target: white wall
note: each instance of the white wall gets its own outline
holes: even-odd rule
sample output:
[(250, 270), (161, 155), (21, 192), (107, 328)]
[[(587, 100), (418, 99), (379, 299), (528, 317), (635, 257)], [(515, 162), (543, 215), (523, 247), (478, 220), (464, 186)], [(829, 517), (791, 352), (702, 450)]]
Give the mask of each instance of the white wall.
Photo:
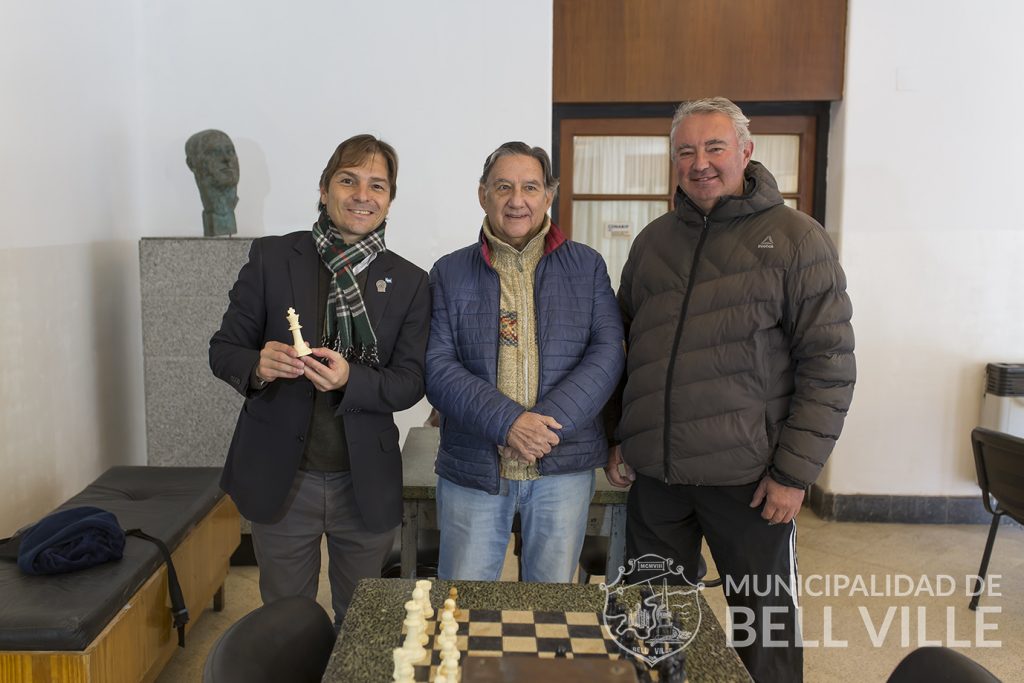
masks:
[(854, 305), (854, 327), (857, 339), (858, 383), (846, 428), (823, 480), (824, 487), (838, 493), (977, 495), (968, 432), (978, 424), (986, 361), (1024, 362), (1024, 217), (1016, 206), (1020, 182), (1018, 168), (1024, 148), (1017, 119), (1024, 106), (1024, 84), (1018, 74), (1024, 47), (1017, 34), (1024, 21), (1024, 5), (989, 0), (972, 3), (915, 1), (850, 0), (845, 98), (834, 110), (829, 166), (829, 229), (841, 231), (842, 256)]
[[(427, 269), (441, 255), (475, 239), (482, 213), (476, 200), (476, 181), (486, 155), (504, 140), (519, 139), (550, 148), (552, 10), (550, 0), (527, 0), (512, 7), (466, 0), (439, 3), (312, 0), (292, 3), (188, 0), (147, 3), (113, 0), (93, 4), (44, 0), (34, 3), (6, 3), (0, 22), (0, 169), (0, 335), (10, 353), (0, 372), (0, 536), (41, 515), (114, 463), (145, 463), (137, 241), (141, 236), (201, 236), (201, 203), (183, 158), (187, 136), (204, 128), (221, 128), (233, 138), (240, 160), (239, 235), (280, 234), (309, 227), (315, 219), (318, 177), (335, 146), (351, 134), (370, 131), (395, 145), (400, 155), (400, 174), (387, 237), (389, 247)], [(426, 418), (423, 404), (399, 418), (401, 432)]]
[(0, 242), (0, 330), (4, 359), (0, 366), (0, 537), (41, 515), (114, 463), (144, 463), (137, 230), (140, 221), (136, 155), (139, 143), (135, 66), (135, 8), (129, 3), (106, 3), (99, 12), (94, 4), (46, 1), (34, 3), (5, 3), (0, 20)]
[(309, 228), (316, 216), (318, 177), (337, 144), (354, 133), (371, 132), (394, 144), (401, 158), (398, 191), (389, 222), (388, 245), (427, 269), (441, 255), (474, 239), (482, 214), (476, 199), (476, 184), (485, 156), (503, 141), (516, 138), (549, 147), (551, 99), (551, 2), (531, 0), (511, 8), (470, 0), (425, 3), (391, 0), (369, 3), (321, 1), (293, 3), (186, 1), (154, 5), (144, 16), (144, 77), (141, 94), (144, 124), (143, 209), (149, 219), (143, 229), (145, 236), (201, 235), (199, 194), (184, 164), (183, 143), (190, 133), (206, 128), (221, 128), (234, 139), (242, 166), (237, 215), (240, 235), (278, 234)]

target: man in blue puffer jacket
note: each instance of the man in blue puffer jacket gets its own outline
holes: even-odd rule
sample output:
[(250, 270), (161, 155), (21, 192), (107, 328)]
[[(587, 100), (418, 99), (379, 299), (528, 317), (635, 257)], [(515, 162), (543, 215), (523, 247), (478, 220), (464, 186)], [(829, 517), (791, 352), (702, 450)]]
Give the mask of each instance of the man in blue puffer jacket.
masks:
[(478, 192), (485, 217), (478, 242), (439, 259), (431, 273), (433, 312), (426, 362), (427, 397), (441, 415), (441, 443), (436, 463), (439, 524), (441, 531), (439, 577), (446, 579), (496, 581), (500, 575), (514, 515), (520, 513), (523, 540), (522, 563), (524, 581), (571, 582), (583, 543), (595, 469), (606, 463), (607, 445), (600, 412), (619, 381), (624, 365), (623, 326), (602, 257), (592, 248), (567, 240), (547, 216), (558, 185), (545, 150), (512, 141), (499, 147), (486, 160)]

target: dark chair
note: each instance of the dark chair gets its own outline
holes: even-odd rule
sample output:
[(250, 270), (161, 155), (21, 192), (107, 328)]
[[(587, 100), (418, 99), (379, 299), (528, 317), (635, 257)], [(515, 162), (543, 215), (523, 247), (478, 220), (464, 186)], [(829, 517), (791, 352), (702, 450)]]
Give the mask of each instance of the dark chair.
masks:
[[(418, 532), (416, 544), (417, 553), (416, 566), (416, 576), (419, 578), (438, 577), (438, 564), (440, 533), (437, 529), (421, 529)], [(381, 578), (399, 578), (401, 574), (401, 534), (399, 533), (396, 537), (393, 547), (384, 563), (381, 574)]]
[(324, 609), (315, 601), (306, 597), (296, 596), (282, 599), (261, 607), (243, 617), (224, 632), (214, 645), (206, 661), (202, 683), (279, 683), (284, 680), (293, 683), (320, 683), (337, 636), (334, 626)]
[(915, 650), (906, 656), (887, 679), (887, 683), (1000, 683), (999, 679), (983, 667), (964, 655), (944, 647), (923, 647)]
[(974, 429), (971, 435), (977, 475), (985, 508), (993, 516), (974, 591), (969, 607), (972, 611), (977, 608), (995, 539), (1001, 519), (1005, 515), (1024, 525), (1024, 439), (980, 427)]
[[(602, 575), (606, 569), (606, 561), (609, 538), (604, 536), (589, 536), (585, 537), (579, 563), (580, 570), (579, 581), (582, 584), (588, 583), (591, 575)], [(708, 580), (703, 579), (707, 573), (707, 565), (702, 555), (698, 558), (697, 578), (702, 581), (705, 587), (714, 587), (722, 585), (722, 581), (720, 577)], [(606, 577), (606, 581), (610, 580), (614, 577)]]

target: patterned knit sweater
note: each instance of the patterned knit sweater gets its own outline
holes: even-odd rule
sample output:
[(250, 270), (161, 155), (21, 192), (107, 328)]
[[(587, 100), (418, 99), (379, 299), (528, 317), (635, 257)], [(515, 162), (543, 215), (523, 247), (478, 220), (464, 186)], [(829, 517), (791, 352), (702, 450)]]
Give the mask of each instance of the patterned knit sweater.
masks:
[[(545, 237), (550, 227), (550, 219), (546, 217), (539, 233), (520, 251), (502, 241), (495, 236), (486, 217), (483, 224), (483, 231), (490, 248), (491, 264), (499, 276), (500, 290), (500, 314), (497, 389), (529, 410), (536, 404), (539, 384), (539, 356), (536, 329), (536, 315), (534, 305), (534, 273), (544, 251)], [(503, 478), (514, 480), (538, 479), (540, 475), (535, 464), (526, 464), (504, 454), (499, 447), (500, 473)]]

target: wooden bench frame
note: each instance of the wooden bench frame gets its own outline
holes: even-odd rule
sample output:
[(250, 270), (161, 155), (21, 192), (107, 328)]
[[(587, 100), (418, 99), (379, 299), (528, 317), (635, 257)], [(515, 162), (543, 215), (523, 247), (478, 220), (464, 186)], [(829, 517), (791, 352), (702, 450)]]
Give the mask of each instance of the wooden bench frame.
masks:
[[(87, 647), (80, 651), (0, 651), (0, 683), (146, 683), (154, 681), (177, 648), (177, 634), (170, 617), (166, 567), (162, 561), (158, 568)], [(185, 630), (189, 631), (202, 613), (220, 593), (228, 571), (230, 557), (240, 541), (240, 515), (230, 497), (224, 496), (186, 536), (171, 555), (191, 618)]]

